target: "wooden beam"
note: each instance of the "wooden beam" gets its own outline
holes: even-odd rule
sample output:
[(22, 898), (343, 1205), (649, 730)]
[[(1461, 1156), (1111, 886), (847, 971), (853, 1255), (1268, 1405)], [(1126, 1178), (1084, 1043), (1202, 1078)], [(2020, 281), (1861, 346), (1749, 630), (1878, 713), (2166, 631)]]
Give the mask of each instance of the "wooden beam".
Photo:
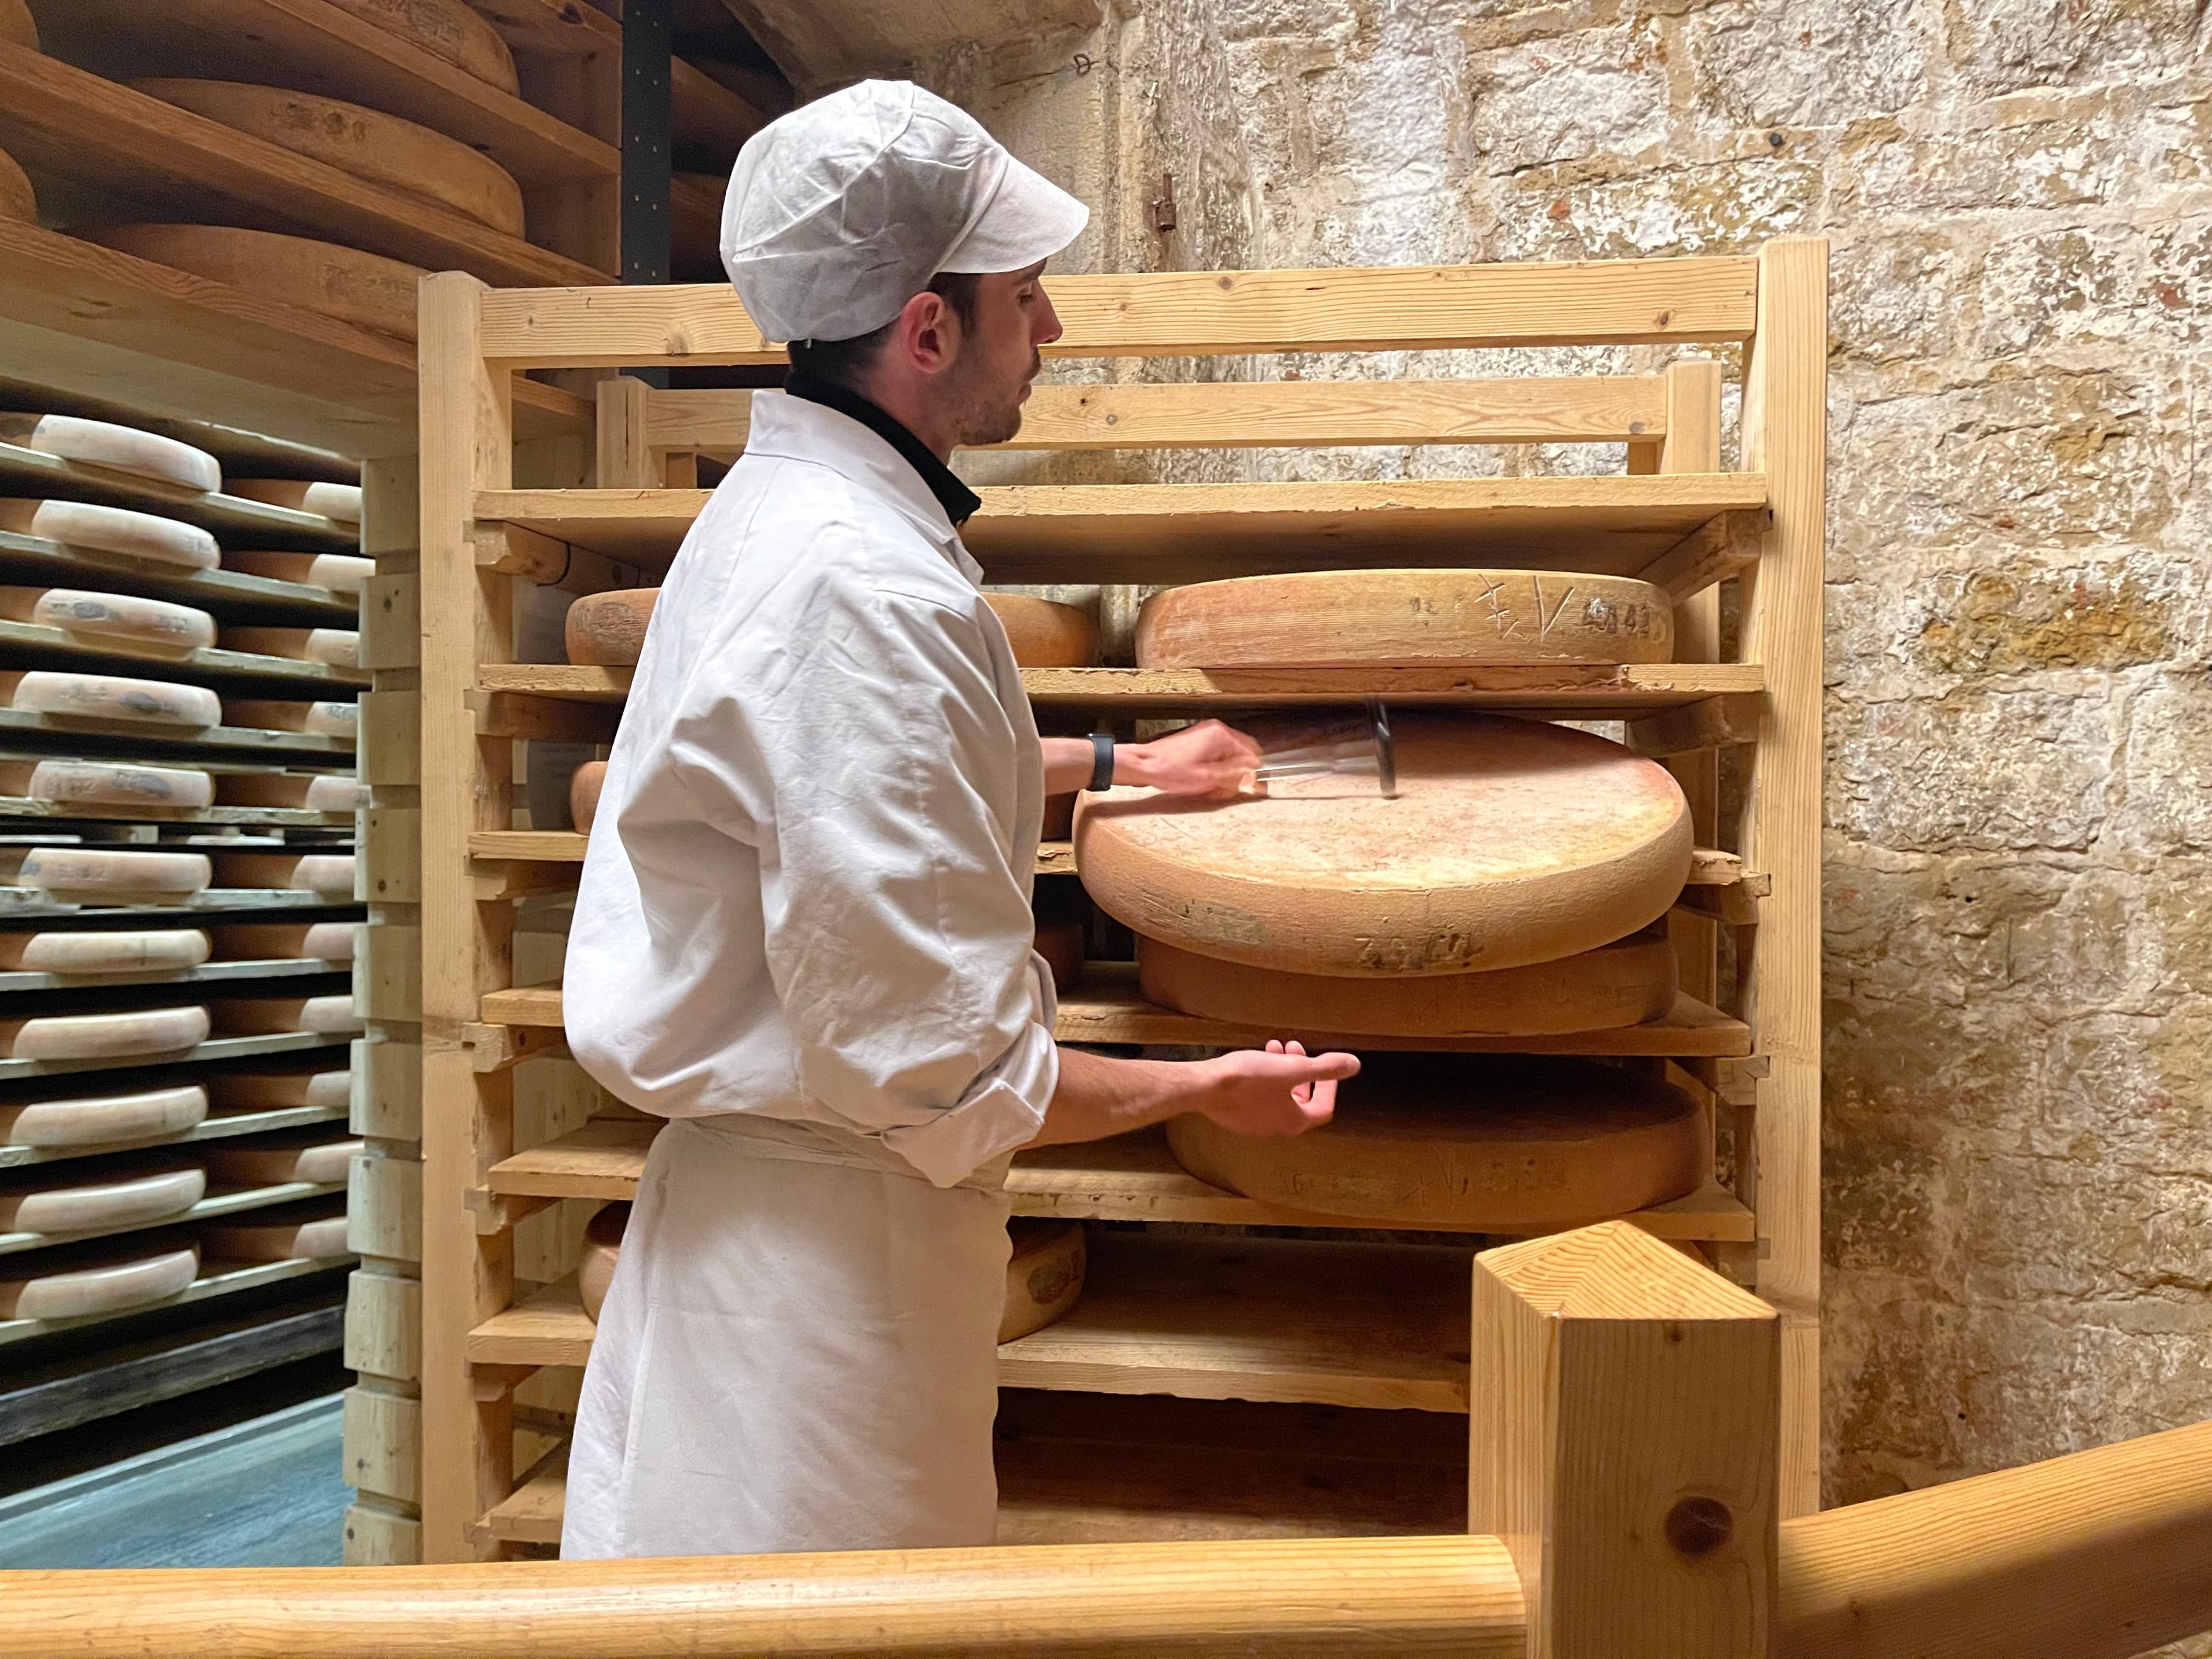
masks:
[(1738, 574), (1757, 560), (1770, 517), (1761, 511), (1741, 511), (1722, 514), (1692, 532), (1638, 574), (1640, 579), (1662, 588), (1679, 605), (1724, 579)]
[(1729, 691), (1632, 720), (1628, 733), (1629, 744), (1648, 757), (1662, 757), (1757, 742), (1764, 714), (1764, 702), (1758, 693)]

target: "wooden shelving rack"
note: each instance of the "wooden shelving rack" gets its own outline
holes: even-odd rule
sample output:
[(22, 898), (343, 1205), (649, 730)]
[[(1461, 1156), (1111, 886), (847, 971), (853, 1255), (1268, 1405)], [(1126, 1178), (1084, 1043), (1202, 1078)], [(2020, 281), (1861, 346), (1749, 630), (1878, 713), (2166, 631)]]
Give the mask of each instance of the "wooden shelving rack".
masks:
[[(1744, 375), (1737, 469), (1723, 468), (1720, 364), (1684, 356), (1658, 374), (1567, 379), (1041, 386), (1020, 442), (1030, 448), (1447, 443), (1626, 445), (1626, 471), (1601, 476), (1352, 483), (991, 488), (964, 538), (993, 581), (1165, 581), (1300, 566), (1486, 563), (1640, 574), (1676, 597), (1679, 661), (1651, 668), (1237, 674), (1036, 670), (1025, 678), (1040, 709), (1113, 721), (1360, 696), (1626, 725), (1629, 740), (1673, 766), (1692, 802), (1701, 852), (1672, 920), (1685, 994), (1666, 1019), (1577, 1038), (1428, 1045), (1638, 1057), (1698, 1090), (1734, 1130), (1735, 1180), (1631, 1219), (1751, 1283), (1787, 1320), (1783, 1501), (1791, 1513), (1818, 1507), (1820, 690), (1826, 245), (1793, 239), (1744, 257), (1583, 264), (1073, 276), (1048, 283), (1067, 331), (1054, 356), (1194, 356), (1605, 343), (1740, 346)], [(780, 358), (726, 288), (498, 292), (459, 273), (425, 284), (422, 341), (422, 1510), (425, 1559), (457, 1559), (557, 1540), (563, 1461), (544, 1406), (516, 1411), (516, 1393), (585, 1359), (592, 1332), (568, 1284), (518, 1282), (515, 1228), (550, 1205), (629, 1195), (655, 1126), (611, 1114), (533, 1146), (515, 1127), (516, 1068), (561, 1054), (559, 986), (517, 969), (516, 908), (573, 889), (581, 838), (518, 818), (514, 738), (603, 744), (613, 732), (627, 674), (517, 660), (516, 592), (550, 577), (578, 592), (653, 580), (706, 496), (663, 482), (743, 447), (746, 395), (602, 386), (598, 489), (519, 489), (514, 482), (517, 374), (525, 368), (772, 363)], [(1332, 1240), (1328, 1223), (1218, 1191), (1180, 1170), (1155, 1136), (1020, 1156), (1010, 1181), (1018, 1213), (1306, 1228), (1295, 1240), (1097, 1231), (1087, 1294), (1066, 1321), (1003, 1349), (1006, 1540), (1433, 1529), (1457, 1500), (1432, 1415), (1466, 1409), (1466, 1247)], [(1064, 1042), (1235, 1045), (1267, 1036), (1147, 1006), (1126, 969), (1093, 963), (1060, 1016)], [(1741, 811), (1721, 821), (1717, 756), (1745, 751)], [(1040, 849), (1039, 869), (1065, 878), (1073, 860), (1065, 843)], [(1719, 586), (1740, 597), (1725, 654)], [(1362, 1407), (1331, 1431), (1311, 1414), (1319, 1407)], [(1332, 1476), (1353, 1439), (1365, 1476)]]

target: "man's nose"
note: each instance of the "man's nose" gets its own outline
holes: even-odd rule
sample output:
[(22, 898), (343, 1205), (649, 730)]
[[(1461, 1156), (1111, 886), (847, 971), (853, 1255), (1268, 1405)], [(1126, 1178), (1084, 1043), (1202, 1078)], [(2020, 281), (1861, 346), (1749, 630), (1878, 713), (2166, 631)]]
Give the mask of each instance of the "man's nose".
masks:
[(1032, 340), (1035, 344), (1040, 346), (1054, 343), (1062, 337), (1064, 331), (1048, 295), (1041, 289), (1039, 292), (1039, 304), (1032, 311)]

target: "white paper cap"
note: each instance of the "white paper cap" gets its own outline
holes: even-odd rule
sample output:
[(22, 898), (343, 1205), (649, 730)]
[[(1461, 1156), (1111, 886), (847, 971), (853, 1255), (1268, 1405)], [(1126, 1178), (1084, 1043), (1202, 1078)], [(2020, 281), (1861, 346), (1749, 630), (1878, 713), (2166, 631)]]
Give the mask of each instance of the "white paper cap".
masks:
[(725, 201), (720, 245), (724, 267), (749, 313), (767, 337), (779, 341), (848, 339), (887, 325), (939, 272), (991, 272), (1022, 270), (1065, 249), (1088, 223), (1085, 206), (1016, 160), (964, 111), (910, 82), (866, 81), (793, 110), (754, 134), (738, 154)]

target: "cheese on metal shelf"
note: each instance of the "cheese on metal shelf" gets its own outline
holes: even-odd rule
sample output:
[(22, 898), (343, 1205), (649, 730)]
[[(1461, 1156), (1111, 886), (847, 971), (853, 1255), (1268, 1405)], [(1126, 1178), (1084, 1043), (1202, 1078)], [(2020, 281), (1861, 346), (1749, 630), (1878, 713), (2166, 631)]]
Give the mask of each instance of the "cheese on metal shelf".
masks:
[(161, 1138), (188, 1131), (206, 1118), (209, 1103), (205, 1088), (195, 1084), (129, 1093), (88, 1096), (0, 1105), (0, 1144), (42, 1148), (104, 1145)]
[(315, 774), (270, 772), (262, 773), (217, 774), (215, 783), (216, 801), (222, 805), (277, 807), (349, 813), (368, 805), (368, 793), (352, 773)]
[(351, 668), (359, 666), (359, 632), (331, 629), (293, 629), (263, 627), (231, 627), (222, 629), (220, 643), (227, 650)]
[(214, 692), (200, 686), (101, 674), (39, 670), (22, 672), (0, 672), (0, 705), (48, 715), (110, 720), (141, 721), (197, 727), (216, 726), (222, 722), (222, 705)]
[(64, 902), (141, 902), (196, 893), (208, 887), (211, 879), (210, 860), (202, 854), (123, 850), (90, 845), (0, 849), (0, 879), (45, 890)]
[(198, 526), (135, 510), (71, 501), (0, 498), (0, 529), (75, 546), (198, 569), (213, 569), (222, 562), (216, 537)]
[(358, 525), (362, 516), (362, 495), (360, 485), (326, 482), (312, 482), (288, 479), (231, 479), (225, 487), (228, 494)]
[(204, 611), (166, 601), (76, 589), (0, 586), (0, 618), (64, 629), (73, 634), (126, 638), (185, 651), (214, 645), (217, 636), (214, 617)]
[(248, 574), (328, 589), (332, 592), (358, 596), (365, 581), (375, 573), (374, 561), (350, 555), (241, 550), (223, 556), (227, 568)]
[(180, 1214), (199, 1202), (207, 1189), (206, 1170), (195, 1165), (132, 1175), (124, 1178), (88, 1178), (85, 1175), (47, 1176), (27, 1182), (12, 1181), (0, 1189), (0, 1231), (61, 1234), (138, 1224)]
[(216, 867), (224, 887), (305, 890), (349, 899), (354, 892), (355, 859), (352, 854), (303, 854), (289, 853), (218, 853)]
[(44, 1015), (23, 1019), (0, 1020), (0, 1057), (40, 1061), (169, 1054), (191, 1049), (207, 1039), (210, 1028), (207, 1008), (190, 1006), (97, 1014)]
[(0, 934), (0, 969), (60, 974), (94, 975), (137, 974), (187, 971), (210, 960), (211, 946), (208, 934), (198, 928), (143, 931), (58, 930)]
[(37, 1320), (84, 1318), (114, 1313), (167, 1300), (189, 1289), (199, 1273), (197, 1246), (158, 1250), (94, 1265), (64, 1267), (48, 1265), (44, 1251), (0, 1261), (0, 1318)]
[(229, 724), (239, 726), (291, 732), (353, 740), (358, 731), (358, 704), (349, 701), (289, 702), (291, 701), (233, 700), (227, 706)]
[(67, 460), (134, 474), (207, 493), (221, 489), (220, 465), (211, 454), (180, 441), (127, 426), (69, 416), (48, 414), (39, 417), (21, 441), (24, 447)]

